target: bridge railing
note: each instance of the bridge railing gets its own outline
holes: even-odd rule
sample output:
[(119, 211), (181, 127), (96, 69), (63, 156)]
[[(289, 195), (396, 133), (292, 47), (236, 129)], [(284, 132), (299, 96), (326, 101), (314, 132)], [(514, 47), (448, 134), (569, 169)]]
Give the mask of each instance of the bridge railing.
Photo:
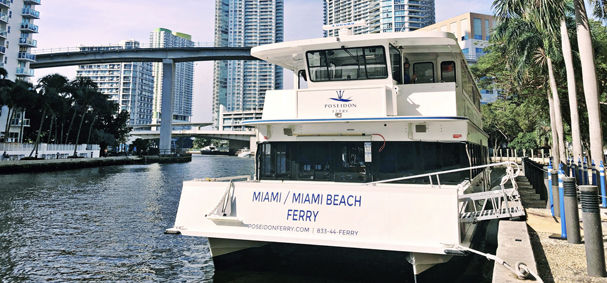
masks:
[[(71, 52), (79, 52), (83, 51), (88, 52), (99, 51), (125, 50), (137, 49), (146, 48), (162, 48), (149, 44), (150, 43), (145, 44), (141, 43), (137, 48), (129, 47), (123, 47), (119, 45), (115, 44), (101, 45), (84, 45), (76, 47), (60, 47), (54, 48), (36, 49), (32, 50), (32, 54), (49, 54)], [(194, 42), (194, 45), (188, 47), (215, 47), (214, 42)], [(82, 48), (90, 48), (87, 50), (82, 50)], [(94, 48), (100, 48), (103, 50), (97, 50)], [(107, 48), (107, 50), (102, 49)]]

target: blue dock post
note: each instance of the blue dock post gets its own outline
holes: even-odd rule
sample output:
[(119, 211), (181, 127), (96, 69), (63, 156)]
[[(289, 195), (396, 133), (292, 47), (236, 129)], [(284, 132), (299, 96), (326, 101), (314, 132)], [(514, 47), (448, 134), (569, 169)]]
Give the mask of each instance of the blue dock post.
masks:
[(548, 188), (549, 196), (550, 208), (552, 216), (554, 216), (554, 209), (552, 183), (552, 170), (553, 172), (552, 162), (550, 159), (549, 162), (547, 169), (548, 171)]
[(601, 205), (603, 208), (607, 208), (607, 194), (605, 184), (605, 169), (603, 163), (603, 162), (601, 159), (599, 166), (600, 175), (599, 173), (600, 183), (601, 201), (602, 205)]
[(577, 170), (576, 165), (574, 161), (573, 157), (570, 158), (571, 164), (571, 168), (570, 166), (571, 173), (571, 177), (573, 177), (575, 179), (577, 175)]
[(578, 157), (578, 162), (577, 166), (578, 172), (578, 183), (579, 185), (583, 185), (583, 168), (581, 163), (581, 159), (579, 158)]
[(590, 185), (598, 186), (599, 185), (597, 181), (597, 173), (596, 166), (594, 160), (592, 160), (592, 182), (594, 182)]
[(583, 185), (588, 185), (589, 178), (588, 177), (588, 170), (587, 161), (586, 157), (584, 157), (583, 166)]
[(560, 209), (561, 229), (561, 237), (564, 239), (568, 238), (567, 237), (566, 220), (565, 214), (564, 199), (564, 186), (563, 181), (564, 173), (562, 164), (560, 164), (558, 174), (558, 179), (559, 205)]

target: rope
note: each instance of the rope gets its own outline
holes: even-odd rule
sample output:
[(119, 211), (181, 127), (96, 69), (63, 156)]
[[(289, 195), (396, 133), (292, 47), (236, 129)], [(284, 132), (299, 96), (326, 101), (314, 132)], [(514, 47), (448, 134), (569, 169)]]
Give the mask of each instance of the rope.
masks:
[[(453, 245), (452, 248), (462, 251), (466, 251), (474, 253), (485, 257), (490, 260), (493, 260), (506, 268), (515, 274), (518, 278), (522, 280), (527, 279), (533, 279), (538, 282), (543, 283), (543, 280), (535, 273), (529, 269), (525, 263), (521, 262), (516, 262), (514, 268), (509, 264), (505, 261), (497, 256), (482, 252), (469, 248), (459, 245)], [(450, 246), (449, 244), (444, 246)]]

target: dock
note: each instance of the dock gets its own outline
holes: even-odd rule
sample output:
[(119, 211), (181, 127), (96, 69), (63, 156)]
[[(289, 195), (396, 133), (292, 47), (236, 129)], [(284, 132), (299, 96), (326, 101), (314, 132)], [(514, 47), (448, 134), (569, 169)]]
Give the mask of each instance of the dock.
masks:
[[(561, 233), (561, 227), (560, 218), (552, 216), (546, 200), (542, 200), (540, 196), (529, 182), (526, 176), (520, 176), (516, 178), (522, 202), (527, 214), (527, 221), (515, 221), (501, 220), (499, 224), (497, 256), (511, 265), (515, 265), (518, 262), (524, 262), (530, 270), (539, 275), (543, 282), (607, 282), (607, 278), (589, 276), (587, 271), (586, 256), (584, 242), (580, 244), (569, 244), (567, 240), (549, 238), (551, 235)], [(514, 282), (541, 282), (529, 280), (521, 280), (506, 268), (497, 263), (494, 267), (492, 283)], [(607, 220), (607, 209), (601, 207), (600, 212), (602, 221), (603, 237), (605, 239), (607, 228), (605, 224)], [(579, 212), (581, 224), (581, 208)], [(581, 232), (583, 236), (583, 228)]]
[(182, 155), (150, 156), (129, 156), (113, 157), (91, 158), (46, 159), (42, 160), (24, 160), (0, 161), (0, 174), (31, 173), (68, 170), (95, 167), (119, 165), (141, 164), (162, 163), (174, 163), (191, 162), (192, 154), (180, 154)]

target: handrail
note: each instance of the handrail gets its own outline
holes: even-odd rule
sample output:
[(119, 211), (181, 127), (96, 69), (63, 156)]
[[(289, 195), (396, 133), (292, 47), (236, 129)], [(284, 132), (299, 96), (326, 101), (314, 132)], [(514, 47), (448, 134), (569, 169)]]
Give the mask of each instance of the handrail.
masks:
[(516, 175), (520, 174), (520, 168), (518, 164), (514, 162), (509, 161), (505, 161), (505, 162), (482, 165), (464, 168), (454, 169), (445, 171), (428, 173), (424, 174), (409, 176), (390, 179), (377, 181), (368, 183), (365, 183), (365, 185), (372, 185), (380, 183), (385, 183), (410, 179), (414, 179), (418, 178), (436, 176), (443, 174), (446, 174), (471, 170), (492, 167), (500, 165), (512, 165), (512, 164), (516, 165), (517, 170)]
[(214, 178), (196, 179), (193, 180), (196, 181), (207, 181), (211, 182), (218, 181), (231, 181), (237, 179), (247, 179), (247, 181), (249, 181), (251, 180), (251, 176), (249, 175), (242, 175), (238, 176), (234, 176), (226, 177)]

